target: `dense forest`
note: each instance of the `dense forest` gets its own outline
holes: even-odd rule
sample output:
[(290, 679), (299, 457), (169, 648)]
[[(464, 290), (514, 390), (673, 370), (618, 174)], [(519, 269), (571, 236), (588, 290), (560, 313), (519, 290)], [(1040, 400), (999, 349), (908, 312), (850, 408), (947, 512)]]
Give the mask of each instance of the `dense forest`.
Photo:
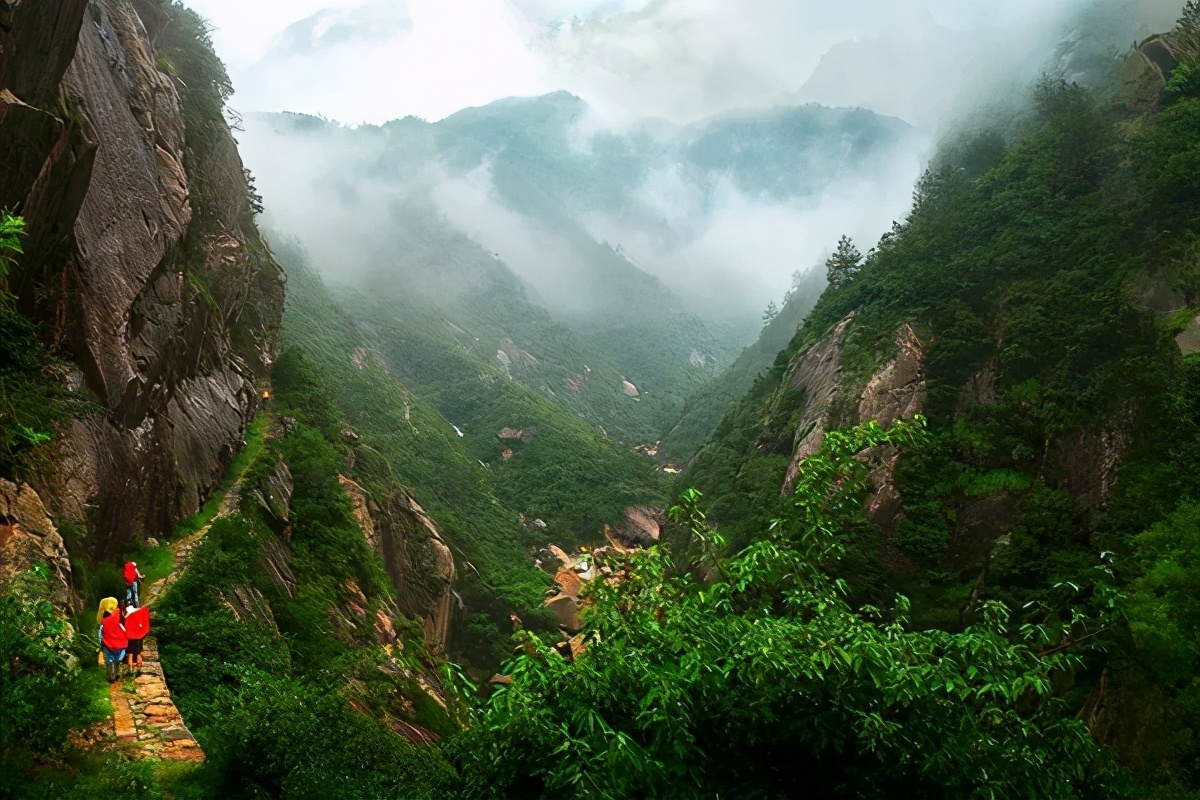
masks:
[[(0, 797), (445, 797), (1200, 798), (1200, 0), (1189, 0), (1177, 27), (1125, 54), (1084, 84), (1045, 74), (1006, 119), (946, 138), (914, 190), (911, 211), (864, 254), (847, 236), (833, 242), (820, 299), (802, 272), (781, 313), (768, 315), (759, 341), (709, 384), (681, 365), (671, 400), (645, 413), (617, 385), (584, 400), (550, 391), (598, 341), (538, 310), (527, 285), (433, 221), (420, 261), (436, 273), (439, 253), (475, 271), (467, 312), (430, 305), (402, 286), (327, 284), (313, 256), (282, 230), (259, 239), (255, 185), (238, 161), (223, 108), (232, 88), (203, 19), (176, 1), (95, 0), (78, 4), (83, 43), (124, 40), (131, 74), (157, 88), (162, 132), (139, 129), (158, 175), (178, 128), (179, 176), (190, 189), (186, 223), (147, 274), (127, 320), (135, 379), (116, 392), (110, 355), (65, 320), (86, 301), (91, 207), (80, 201), (77, 242), (57, 227), (64, 211), (38, 194), (67, 167), (27, 171), (26, 198), (0, 217), (0, 549)], [(200, 758), (147, 756), (145, 718), (133, 738), (113, 734), (120, 708), (145, 689), (140, 676), (106, 684), (96, 660), (97, 603), (125, 592), (117, 564), (130, 559), (145, 573), (165, 690)], [(104, 178), (103, 152), (87, 148), (106, 120), (78, 99), (93, 89), (73, 71), (57, 94), (8, 66), (0, 37), (0, 85), (44, 95), (80, 167)], [(236, 406), (233, 438), (204, 440), (211, 464), (154, 427), (184, 428)], [(133, 516), (137, 485), (172, 468), (172, 507)], [(621, 526), (637, 507), (667, 509), (660, 537), (631, 544)], [(669, 451), (660, 461), (603, 430), (605, 419), (643, 437), (653, 419)], [(579, 625), (556, 618), (547, 601), (569, 583), (579, 589)], [(135, 476), (105, 483), (75, 513), (70, 488), (86, 473)], [(130, 449), (89, 463), (87, 430)], [(545, 348), (520, 376), (521, 334)], [(147, 367), (156, 357), (149, 340), (188, 368)], [(274, 294), (279, 267), (287, 277), (286, 301)], [(669, 480), (666, 456), (687, 467)]]

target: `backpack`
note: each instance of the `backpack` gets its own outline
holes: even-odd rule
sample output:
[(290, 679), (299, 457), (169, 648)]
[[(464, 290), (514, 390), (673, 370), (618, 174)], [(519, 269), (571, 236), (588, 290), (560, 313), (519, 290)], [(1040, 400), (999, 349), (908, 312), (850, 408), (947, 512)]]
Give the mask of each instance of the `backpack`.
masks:
[(143, 639), (149, 632), (150, 628), (149, 607), (142, 607), (126, 615), (125, 626), (128, 639), (132, 640)]
[(126, 562), (124, 566), (124, 578), (127, 586), (131, 586), (138, 578), (138, 571), (134, 562)]

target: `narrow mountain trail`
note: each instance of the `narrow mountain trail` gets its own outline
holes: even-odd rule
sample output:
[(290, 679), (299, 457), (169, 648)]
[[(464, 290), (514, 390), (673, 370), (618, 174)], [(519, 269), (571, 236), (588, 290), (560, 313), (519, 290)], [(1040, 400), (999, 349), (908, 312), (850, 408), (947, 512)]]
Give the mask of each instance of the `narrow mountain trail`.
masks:
[[(143, 664), (139, 676), (114, 683), (109, 686), (113, 710), (113, 731), (117, 741), (128, 744), (136, 758), (200, 762), (206, 758), (199, 744), (184, 722), (172, 699), (159, 659), (156, 638), (152, 634), (144, 639)], [(185, 571), (192, 555), (200, 544), (215, 520), (236, 510), (240, 499), (240, 476), (224, 497), (214, 517), (198, 531), (170, 544), (174, 565), (171, 572), (148, 587), (143, 598), (144, 604), (153, 608), (156, 601), (162, 598), (170, 587)]]

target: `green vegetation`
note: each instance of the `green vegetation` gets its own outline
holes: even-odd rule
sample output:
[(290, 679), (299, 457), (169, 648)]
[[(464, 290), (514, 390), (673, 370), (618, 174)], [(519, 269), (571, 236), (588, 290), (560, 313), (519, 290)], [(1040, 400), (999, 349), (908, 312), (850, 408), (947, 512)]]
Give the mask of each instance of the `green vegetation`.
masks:
[[(289, 357), (275, 367), (278, 410), (290, 420), (283, 437), (265, 442), (246, 471), (240, 512), (216, 519), (187, 567), (159, 607), (157, 624), (162, 664), (179, 706), (208, 754), (204, 768), (191, 779), (211, 794), (262, 794), (288, 797), (377, 796), (401, 793), (411, 797), (445, 796), (454, 774), (435, 747), (409, 745), (388, 726), (393, 718), (446, 735), (457, 726), (437, 704), (417, 702), (424, 694), (415, 677), (428, 671), (420, 628), (397, 617), (401, 641), (394, 649), (380, 646), (373, 627), (377, 612), (396, 617), (392, 589), (379, 559), (368, 547), (337, 477), (349, 469), (337, 445), (343, 424), (333, 413), (325, 394), (305, 391), (301, 362)], [(257, 499), (280, 463), (287, 465), (294, 485), (286, 529)], [(367, 605), (355, 612), (351, 606), (361, 596)], [(313, 425), (325, 420), (328, 432)]]
[(15, 299), (7, 291), (5, 283), (9, 268), (21, 253), (20, 238), (24, 232), (24, 220), (0, 210), (0, 478), (16, 479), (36, 470), (46, 455), (55, 433), (72, 412), (78, 413), (87, 402), (69, 396), (55, 370), (62, 365), (47, 355), (38, 338), (36, 326), (17, 310)]
[(698, 512), (699, 492), (686, 492), (672, 516), (691, 534), (706, 581), (679, 572), (662, 545), (612, 564), (625, 578), (619, 585), (594, 584), (584, 634), (587, 650), (571, 664), (532, 634), (526, 638), (525, 652), (506, 667), (514, 682), (493, 694), (486, 715), (460, 746), (464, 764), (480, 765), (467, 775), (476, 796), (628, 796), (1019, 797), (1056, 798), (1110, 796), (1103, 759), (1085, 729), (1054, 697), (1054, 677), (1075, 669), (1079, 659), (1066, 653), (1038, 654), (1035, 634), (1014, 644), (1008, 609), (994, 600), (983, 607), (980, 622), (957, 633), (910, 630), (903, 597), (888, 611), (849, 604), (847, 585), (827, 570), (845, 553), (845, 528), (861, 517), (868, 471), (855, 456), (865, 448), (914, 444), (923, 438), (919, 425), (901, 422), (885, 432), (875, 422), (827, 437), (820, 453), (809, 458), (784, 517), (734, 558), (721, 554), (722, 540)]
[[(355, 293), (336, 301), (295, 248), (285, 245), (278, 250), (289, 271), (288, 307), (284, 323), (284, 341), (293, 348), (282, 356), (276, 371), (306, 385), (313, 402), (300, 411), (345, 447), (352, 442), (380, 466), (363, 465), (365, 483), (390, 477), (411, 488), (461, 561), (459, 591), (470, 608), (490, 611), (498, 624), (508, 627), (506, 607), (515, 608), (533, 625), (546, 625), (542, 605), (548, 578), (532, 564), (532, 551), (552, 541), (565, 547), (599, 538), (604, 524), (619, 522), (629, 504), (661, 502), (662, 495), (652, 463), (602, 438), (589, 425), (506, 375), (496, 362), (483, 359), (450, 337), (437, 334), (448, 326), (429, 311), (410, 307), (403, 313)], [(496, 438), (504, 427), (532, 432), (529, 440)], [(547, 522), (547, 530), (519, 523), (519, 515)], [(342, 435), (342, 414), (353, 429), (354, 440)], [(332, 397), (337, 408), (316, 403)]]
[(224, 502), (230, 489), (242, 476), (250, 465), (259, 460), (265, 447), (264, 436), (268, 420), (266, 413), (262, 413), (245, 428), (243, 435), (245, 443), (226, 467), (225, 474), (220, 484), (196, 513), (180, 521), (171, 534), (170, 539), (182, 538), (199, 531), (211, 522)]
[[(549, 579), (530, 562), (538, 546), (586, 542), (630, 504), (662, 499), (653, 466), (592, 429), (603, 418), (645, 425), (618, 388), (596, 405), (560, 393), (579, 356), (577, 332), (533, 314), (505, 343), (500, 321), (529, 306), (504, 272), (479, 271), (474, 309), (513, 303), (475, 329), (416, 298), (330, 292), (286, 245), (292, 291), (270, 413), (256, 420), (220, 491), (178, 533), (212, 527), (156, 613), (160, 653), (174, 698), (209, 756), (201, 767), (170, 768), (80, 752), (67, 735), (106, 714), (86, 609), (76, 634), (50, 602), (44, 568), (18, 574), (0, 589), (0, 796), (84, 797), (131, 792), (147, 797), (739, 796), (1059, 798), (1200, 796), (1200, 353), (1182, 353), (1175, 337), (1191, 325), (1200, 288), (1200, 63), (1185, 56), (1148, 117), (1073, 85), (1044, 80), (1027, 119), (950, 146), (918, 186), (912, 213), (863, 258), (844, 237), (829, 265), (831, 286), (765, 373), (760, 346), (737, 374), (754, 382), (685, 475), (667, 539), (638, 553), (595, 557), (611, 578), (588, 585), (581, 653), (562, 656), (541, 603)], [(420, 623), (401, 614), (404, 590), (364, 537), (341, 477), (354, 478), (379, 507), (413, 489), (454, 549), (473, 666), (495, 661), (509, 608), (524, 615), (503, 683), (478, 707), (461, 670), (430, 654)], [(230, 87), (200, 18), (172, 3), (161, 56), (187, 95), (189, 173), (202, 169), (194, 200), (203, 234), (223, 224), (253, 225), (254, 193), (244, 173), (230, 181), (221, 110)], [(34, 329), (1, 297), (2, 475), (26, 471), (72, 409), (47, 367)], [(862, 388), (896, 351), (899, 328), (910, 325), (922, 347), (926, 415), (891, 425), (858, 419)], [(810, 397), (794, 388), (795, 359), (843, 324), (826, 433), (785, 496), (780, 492)], [(497, 164), (497, 186), (521, 209), (547, 204), (512, 165), (538, 144), (522, 138)], [(904, 500), (903, 515), (876, 528), (863, 507), (877, 475), (887, 475)], [(114, 565), (76, 570), (88, 602), (121, 589)], [(485, 150), (496, 120), (476, 111), (453, 122), (473, 131), (460, 145)], [(657, 341), (600, 340), (648, 370)], [(171, 569), (170, 549), (160, 545), (134, 555), (152, 577)], [(0, 218), (0, 258), (16, 251), (19, 223)], [(1178, 38), (1196, 45), (1200, 4), (1192, 0)], [(696, 163), (722, 160), (721, 138), (697, 140)], [(761, 345), (790, 333), (787, 308), (768, 322)], [(214, 517), (237, 475), (245, 481), (235, 512)], [(293, 488), (286, 502), (271, 492), (285, 471)], [(700, 414), (678, 434), (683, 442), (705, 428)], [(681, 398), (689, 371), (679, 371), (669, 404)], [(188, 272), (194, 290), (211, 297), (203, 274)]]
[(4, 722), (0, 727), (0, 797), (19, 797), (31, 771), (45, 768), (45, 753), (64, 750), (70, 732), (106, 718), (111, 711), (106, 686), (98, 677), (101, 671), (81, 669), (80, 664), (95, 663), (92, 644), (79, 636), (48, 600), (50, 575), (40, 564), (29, 571), (17, 574), (0, 586), (0, 704)]
[[(767, 520), (780, 512), (777, 494), (799, 435), (795, 424), (808, 399), (792, 388), (791, 362), (854, 313), (840, 340), (841, 375), (830, 410), (832, 426), (858, 423), (859, 396), (868, 379), (895, 353), (894, 336), (902, 323), (911, 324), (923, 346), (930, 437), (899, 446), (894, 481), (905, 502), (903, 516), (882, 534), (870, 525), (854, 529), (838, 573), (857, 585), (856, 598), (883, 606), (899, 593), (911, 597), (913, 625), (963, 631), (979, 624), (990, 601), (1018, 610), (1018, 624), (1054, 627), (1072, 602), (1111, 617), (1104, 627), (1065, 641), (1085, 656), (1077, 683), (1060, 691), (1073, 710), (1107, 709), (1088, 724), (1155, 796), (1191, 797), (1200, 789), (1191, 644), (1194, 628), (1187, 593), (1193, 579), (1185, 534), (1198, 493), (1196, 454), (1200, 452), (1199, 355), (1182, 353), (1174, 338), (1195, 317), (1200, 93), (1194, 57), (1183, 56), (1152, 115), (1134, 119), (1118, 99), (1047, 79), (1038, 86), (1031, 111), (1007, 136), (987, 132), (947, 147), (917, 187), (913, 211), (869, 253), (857, 271), (829, 288), (772, 368), (726, 416), (679, 486), (696, 485), (711, 499), (711, 512), (738, 548), (761, 539)], [(1123, 601), (1102, 590), (1096, 569), (1114, 558), (1114, 580), (1129, 597)], [(1186, 19), (1200, 20), (1194, 2)]]
[(0, 211), (0, 282), (7, 279), (9, 270), (14, 262), (14, 257), (22, 253), (21, 242), (21, 237), (25, 232), (24, 219), (5, 211)]

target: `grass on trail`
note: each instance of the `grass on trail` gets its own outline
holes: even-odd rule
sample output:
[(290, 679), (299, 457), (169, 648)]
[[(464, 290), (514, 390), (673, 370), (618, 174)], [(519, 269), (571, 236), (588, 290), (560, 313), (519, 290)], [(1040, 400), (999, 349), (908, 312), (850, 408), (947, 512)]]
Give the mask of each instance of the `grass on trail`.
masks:
[(105, 678), (104, 670), (98, 664), (96, 658), (89, 659), (81, 659), (81, 664), (84, 668), (80, 674), (80, 685), (84, 688), (91, 700), (85, 719), (80, 721), (85, 725), (110, 718), (114, 713), (108, 684)]
[[(170, 574), (175, 565), (173, 552), (167, 542), (181, 538), (200, 530), (214, 518), (229, 490), (263, 450), (267, 416), (264, 411), (245, 430), (245, 445), (230, 462), (220, 485), (200, 510), (179, 523), (171, 533), (154, 546), (145, 545), (124, 553), (119, 562), (134, 561), (144, 576), (141, 587), (144, 602), (146, 590), (157, 581)], [(81, 594), (85, 597), (84, 607), (72, 616), (72, 623), (91, 645), (95, 643), (95, 612), (101, 598), (113, 596), (123, 601), (125, 589), (120, 567), (112, 563), (101, 563), (92, 568), (76, 564), (76, 571), (82, 578)], [(95, 666), (95, 659), (84, 658), (85, 666)], [(99, 680), (103, 683), (101, 671), (95, 670)]]
[[(201, 509), (178, 523), (168, 538), (174, 540), (196, 533), (210, 523), (218, 511), (228, 492), (241, 476), (249, 465), (255, 461), (263, 450), (267, 423), (267, 414), (263, 411), (245, 428), (245, 444), (230, 462), (220, 486), (212, 493)], [(149, 584), (149, 574), (143, 570), (147, 577)]]

